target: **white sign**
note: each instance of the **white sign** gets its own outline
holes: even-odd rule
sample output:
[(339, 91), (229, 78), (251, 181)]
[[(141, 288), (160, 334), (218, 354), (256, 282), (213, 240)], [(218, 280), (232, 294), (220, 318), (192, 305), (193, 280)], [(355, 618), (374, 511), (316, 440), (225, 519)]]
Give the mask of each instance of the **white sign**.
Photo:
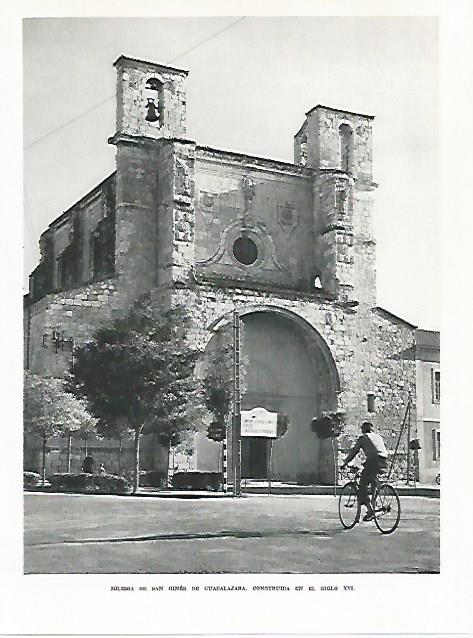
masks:
[(241, 415), (241, 436), (254, 437), (260, 437), (277, 438), (277, 413), (271, 412), (261, 407), (257, 407), (250, 410), (242, 410)]

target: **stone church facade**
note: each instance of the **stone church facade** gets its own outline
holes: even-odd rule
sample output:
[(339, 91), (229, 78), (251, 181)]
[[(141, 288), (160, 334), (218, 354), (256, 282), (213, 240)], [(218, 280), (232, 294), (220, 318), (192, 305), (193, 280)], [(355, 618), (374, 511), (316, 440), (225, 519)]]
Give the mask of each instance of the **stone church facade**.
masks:
[[(184, 302), (193, 318), (190, 339), (203, 350), (238, 309), (245, 328), (245, 348), (248, 359), (247, 389), (241, 401), (244, 410), (257, 406), (288, 414), (291, 424), (285, 436), (273, 444), (272, 475), (279, 480), (329, 482), (333, 474), (331, 446), (317, 440), (310, 427), (311, 418), (322, 410), (343, 410), (354, 432), (365, 418), (373, 421), (387, 437), (388, 447), (394, 447), (409, 395), (415, 400), (414, 326), (376, 305), (376, 243), (373, 235), (372, 116), (317, 105), (309, 111), (294, 138), (294, 163), (289, 163), (201, 146), (186, 137), (186, 70), (121, 56), (115, 63), (117, 71), (116, 133), (108, 141), (116, 146), (116, 171), (52, 223), (40, 238), (41, 260), (31, 275), (25, 314), (25, 363), (31, 373), (62, 377), (70, 364), (71, 352), (52, 347), (51, 335), (63, 334), (77, 345), (87, 340), (101, 323), (125, 312), (138, 295), (148, 290), (163, 309), (174, 302)], [(219, 445), (207, 439), (204, 432), (193, 437), (193, 469), (217, 470), (220, 456)], [(248, 476), (264, 476), (266, 449), (258, 439), (247, 439), (242, 450)]]

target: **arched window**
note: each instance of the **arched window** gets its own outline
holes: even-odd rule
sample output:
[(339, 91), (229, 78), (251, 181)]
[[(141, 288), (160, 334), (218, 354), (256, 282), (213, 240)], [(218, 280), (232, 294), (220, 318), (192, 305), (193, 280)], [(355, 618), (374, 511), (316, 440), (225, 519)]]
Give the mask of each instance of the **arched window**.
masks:
[(351, 172), (353, 164), (353, 132), (351, 128), (348, 124), (341, 124), (339, 128), (340, 143), (341, 155), (341, 169), (347, 172)]

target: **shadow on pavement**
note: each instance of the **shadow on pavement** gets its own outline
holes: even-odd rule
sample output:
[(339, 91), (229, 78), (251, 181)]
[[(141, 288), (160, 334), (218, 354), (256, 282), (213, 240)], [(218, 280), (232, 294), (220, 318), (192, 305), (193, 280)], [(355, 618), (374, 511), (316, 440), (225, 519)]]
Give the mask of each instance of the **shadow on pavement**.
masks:
[(191, 532), (187, 533), (180, 533), (158, 534), (142, 536), (114, 538), (80, 539), (57, 541), (46, 543), (42, 542), (37, 544), (34, 543), (28, 546), (63, 545), (77, 544), (122, 543), (147, 542), (153, 541), (176, 540), (199, 540), (225, 538), (247, 539), (248, 538), (264, 538), (290, 536), (309, 536), (326, 538), (330, 538), (341, 533), (345, 533), (345, 529), (335, 529), (330, 532), (309, 530), (251, 530), (247, 531), (241, 530), (225, 530), (214, 532), (195, 533)]

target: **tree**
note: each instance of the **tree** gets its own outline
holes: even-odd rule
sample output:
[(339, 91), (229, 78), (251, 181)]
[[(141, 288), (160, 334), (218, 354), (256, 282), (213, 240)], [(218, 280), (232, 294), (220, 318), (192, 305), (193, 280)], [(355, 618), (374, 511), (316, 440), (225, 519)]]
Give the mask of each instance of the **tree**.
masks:
[(95, 420), (88, 411), (86, 402), (77, 398), (65, 390), (64, 380), (53, 378), (43, 378), (26, 372), (24, 378), (24, 410), (23, 415), (25, 432), (40, 436), (42, 440), (42, 480), (44, 486), (45, 478), (45, 466), (46, 446), (48, 438), (55, 436), (69, 436), (73, 432), (77, 432), (83, 428), (93, 432), (95, 425)]
[(193, 378), (194, 367), (200, 352), (190, 347), (187, 338), (190, 320), (183, 306), (177, 306), (165, 312), (157, 312), (148, 293), (138, 299), (124, 318), (119, 318), (95, 331), (93, 340), (76, 349), (69, 379), (69, 386), (76, 395), (87, 399), (92, 412), (99, 420), (101, 434), (112, 436), (129, 431), (133, 433), (135, 458), (134, 469), (134, 492), (139, 487), (139, 456), (140, 440), (144, 431), (157, 433), (160, 439), (169, 445), (189, 423), (191, 413), (199, 398), (198, 388)]
[[(203, 380), (203, 389), (205, 406), (214, 419), (214, 427), (210, 426), (208, 432), (209, 438), (222, 441), (225, 436), (226, 422), (232, 408), (233, 386), (233, 345), (224, 334), (218, 333), (215, 337), (216, 342), (214, 347), (207, 353), (205, 374)], [(213, 434), (215, 429), (217, 436)]]
[(339, 437), (343, 430), (345, 422), (345, 413), (341, 412), (331, 412), (323, 411), (318, 417), (314, 417), (312, 421), (312, 431), (316, 434), (319, 439), (323, 440), (330, 439), (331, 441), (334, 466), (334, 495), (336, 495), (337, 475), (337, 470), (338, 470), (335, 452), (334, 440)]
[[(233, 356), (233, 341), (231, 332), (228, 328), (219, 330), (205, 356), (205, 370), (202, 382), (205, 406), (214, 418), (214, 427), (209, 428), (208, 438), (215, 438), (209, 435), (214, 431), (218, 432), (225, 431), (225, 424), (232, 410), (233, 402), (234, 363)], [(240, 390), (243, 395), (246, 389), (246, 376), (248, 365), (248, 361), (244, 346), (244, 324), (240, 323)], [(222, 438), (218, 435), (217, 440)]]

